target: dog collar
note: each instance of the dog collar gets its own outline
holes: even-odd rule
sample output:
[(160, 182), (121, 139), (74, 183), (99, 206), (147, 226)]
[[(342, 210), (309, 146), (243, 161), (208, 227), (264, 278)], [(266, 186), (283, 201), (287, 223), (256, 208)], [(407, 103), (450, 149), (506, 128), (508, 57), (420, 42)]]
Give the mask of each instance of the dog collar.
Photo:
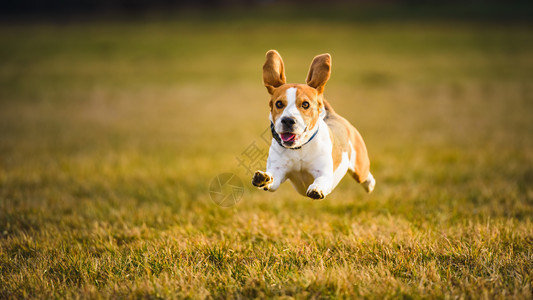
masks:
[[(286, 149), (295, 150), (297, 150), (301, 148), (312, 140), (317, 134), (319, 130), (319, 128), (317, 128), (317, 129), (310, 138), (309, 140), (302, 145), (298, 147), (292, 148), (288, 148), (283, 145), (280, 137), (275, 130), (273, 122), (271, 122), (270, 126), (272, 135), (273, 137), (280, 146)], [(319, 126), (318, 124), (317, 127)]]

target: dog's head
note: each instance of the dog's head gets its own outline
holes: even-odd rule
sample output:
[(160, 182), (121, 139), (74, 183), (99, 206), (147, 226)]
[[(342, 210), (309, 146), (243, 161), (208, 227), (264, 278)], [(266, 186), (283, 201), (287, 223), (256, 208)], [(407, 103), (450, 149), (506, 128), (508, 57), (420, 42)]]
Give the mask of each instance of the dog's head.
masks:
[(284, 66), (282, 59), (278, 52), (274, 50), (269, 50), (266, 55), (266, 60), (263, 66), (263, 78), (264, 84), (271, 96), (270, 103), (270, 119), (274, 126), (275, 132), (279, 135), (282, 145), (287, 148), (298, 148), (307, 142), (315, 132), (319, 120), (325, 116), (325, 111), (323, 99), (323, 94), (324, 88), (330, 76), (331, 68), (331, 56), (328, 54), (323, 54), (315, 57), (311, 64), (307, 78), (306, 84), (287, 84), (285, 79)]

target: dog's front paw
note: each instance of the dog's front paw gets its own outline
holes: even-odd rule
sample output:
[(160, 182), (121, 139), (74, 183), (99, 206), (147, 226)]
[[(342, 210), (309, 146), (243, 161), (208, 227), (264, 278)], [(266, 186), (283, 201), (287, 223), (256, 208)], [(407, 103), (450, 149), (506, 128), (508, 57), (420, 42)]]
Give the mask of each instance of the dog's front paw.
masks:
[(254, 175), (252, 180), (252, 184), (257, 187), (264, 190), (267, 191), (273, 182), (273, 178), (269, 173), (260, 171), (256, 171)]
[(326, 195), (325, 194), (321, 189), (313, 184), (314, 185), (309, 186), (309, 187), (306, 194), (307, 194), (307, 196), (315, 200), (317, 200), (324, 199)]

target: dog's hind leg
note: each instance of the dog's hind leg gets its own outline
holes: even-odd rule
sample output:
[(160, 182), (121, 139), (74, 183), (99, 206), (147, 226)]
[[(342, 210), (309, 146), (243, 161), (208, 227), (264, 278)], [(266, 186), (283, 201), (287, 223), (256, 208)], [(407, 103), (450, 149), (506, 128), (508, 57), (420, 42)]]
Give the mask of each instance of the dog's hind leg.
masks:
[(372, 174), (369, 171), (367, 177), (363, 182), (361, 179), (359, 175), (353, 171), (351, 170), (348, 171), (348, 172), (357, 182), (361, 184), (367, 193), (371, 193), (374, 189), (375, 187), (376, 181)]
[(363, 186), (367, 193), (371, 193), (374, 189), (376, 182), (373, 176), (370, 172), (370, 162), (365, 144), (359, 132), (354, 128), (351, 132), (351, 137), (352, 156), (356, 156), (351, 160), (352, 164), (349, 169), (350, 175), (359, 183)]

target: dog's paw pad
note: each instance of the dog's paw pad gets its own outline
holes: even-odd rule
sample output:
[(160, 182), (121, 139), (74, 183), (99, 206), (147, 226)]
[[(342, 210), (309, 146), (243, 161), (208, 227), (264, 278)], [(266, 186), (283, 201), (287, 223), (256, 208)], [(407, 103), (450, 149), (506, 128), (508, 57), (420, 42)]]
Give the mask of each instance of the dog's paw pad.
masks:
[(254, 175), (252, 180), (252, 184), (257, 187), (266, 190), (268, 190), (268, 186), (266, 186), (270, 184), (274, 181), (273, 180), (272, 176), (265, 172), (260, 171), (256, 171)]
[(311, 198), (317, 200), (326, 198), (323, 192), (319, 190), (313, 189), (307, 191), (307, 196)]

